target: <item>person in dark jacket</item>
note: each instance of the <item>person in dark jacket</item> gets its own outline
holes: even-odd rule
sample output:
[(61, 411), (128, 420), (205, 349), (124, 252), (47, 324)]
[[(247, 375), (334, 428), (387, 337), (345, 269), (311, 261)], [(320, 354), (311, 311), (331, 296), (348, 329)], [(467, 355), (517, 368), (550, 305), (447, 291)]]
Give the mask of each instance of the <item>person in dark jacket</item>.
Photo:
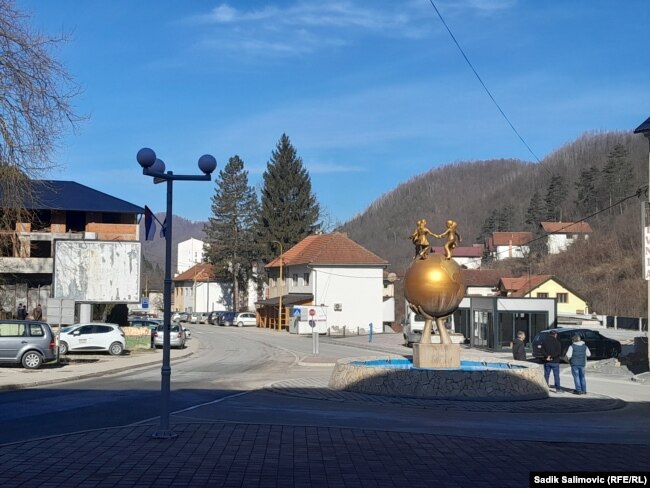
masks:
[(559, 365), (561, 353), (561, 344), (557, 337), (557, 331), (551, 330), (542, 343), (541, 349), (544, 359), (544, 376), (547, 383), (550, 387), (549, 380), (551, 371), (553, 371), (555, 391), (559, 393), (561, 392), (560, 382)]
[(586, 363), (587, 358), (591, 356), (590, 350), (577, 334), (572, 337), (572, 342), (567, 351), (566, 355), (570, 363), (575, 386), (574, 394), (586, 394), (586, 383), (584, 371), (585, 371)]
[(522, 331), (518, 331), (517, 335), (512, 347), (513, 358), (516, 360), (520, 360), (525, 361), (526, 359), (525, 340), (525, 333)]

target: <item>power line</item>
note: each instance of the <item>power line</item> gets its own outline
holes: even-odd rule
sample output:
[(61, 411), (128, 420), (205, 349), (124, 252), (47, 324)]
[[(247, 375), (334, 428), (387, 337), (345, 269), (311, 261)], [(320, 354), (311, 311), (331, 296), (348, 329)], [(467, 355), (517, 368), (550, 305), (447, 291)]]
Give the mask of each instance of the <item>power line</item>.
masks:
[[(507, 123), (537, 162), (541, 164), (540, 160), (510, 120), (492, 94), (471, 62), (442, 16), (435, 4), (433, 0), (429, 0), (429, 1), (455, 44), (466, 62), (491, 100)], [(545, 170), (550, 173), (548, 169), (544, 167)]]

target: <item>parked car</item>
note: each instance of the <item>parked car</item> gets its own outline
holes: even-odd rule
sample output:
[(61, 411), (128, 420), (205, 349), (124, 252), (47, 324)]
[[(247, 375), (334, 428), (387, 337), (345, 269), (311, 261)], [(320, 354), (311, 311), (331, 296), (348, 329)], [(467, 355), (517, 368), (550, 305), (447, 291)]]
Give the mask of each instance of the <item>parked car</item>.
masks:
[[(181, 325), (177, 324), (170, 324), (170, 347), (185, 348), (186, 335), (185, 330)], [(163, 347), (164, 337), (164, 325), (160, 324), (154, 334), (154, 347), (158, 348)]]
[(164, 322), (160, 319), (155, 319), (133, 318), (128, 318), (128, 325), (134, 327), (148, 327), (152, 332), (155, 331), (158, 326)]
[(10, 363), (19, 364), (28, 369), (38, 369), (42, 364), (56, 359), (56, 342), (53, 332), (47, 323), (38, 321), (0, 320), (0, 363)]
[(199, 313), (198, 316), (198, 322), (204, 324), (208, 323), (208, 313)]
[(128, 325), (132, 327), (148, 327), (150, 331), (151, 341), (151, 347), (153, 347), (154, 332), (157, 328), (163, 321), (160, 319), (131, 318), (130, 318), (128, 320)]
[(606, 337), (600, 334), (600, 332), (589, 329), (577, 328), (559, 328), (540, 331), (534, 338), (532, 344), (532, 349), (533, 357), (543, 359), (541, 348), (543, 342), (547, 337), (550, 330), (555, 330), (558, 334), (558, 338), (562, 347), (561, 357), (564, 357), (569, 346), (572, 342), (572, 336), (579, 335), (588, 347), (591, 353), (590, 359), (603, 359), (613, 357), (617, 357), (621, 352), (621, 346), (620, 342)]
[(233, 325), (236, 314), (235, 312), (225, 312), (224, 314), (220, 316), (218, 325), (223, 326), (228, 326)]
[(196, 313), (191, 313), (188, 321), (191, 323), (195, 324), (199, 323), (199, 320), (200, 314), (195, 312)]
[(181, 312), (180, 314), (179, 312), (178, 322), (189, 322), (190, 320), (191, 314), (186, 312)]
[(223, 325), (220, 323), (223, 316), (229, 312), (227, 311), (214, 311), (212, 312), (211, 312), (208, 318), (208, 323), (214, 325)]
[(64, 355), (72, 352), (91, 351), (106, 351), (113, 355), (121, 355), (126, 347), (126, 343), (124, 331), (117, 324), (107, 323), (90, 323), (86, 324), (76, 324), (72, 326), (64, 327), (61, 329), (59, 341), (59, 354)]
[(223, 325), (228, 326), (235, 325), (239, 327), (248, 326), (256, 326), (257, 322), (255, 313), (249, 312), (241, 312), (237, 313), (229, 312), (224, 315), (224, 317), (222, 321)]

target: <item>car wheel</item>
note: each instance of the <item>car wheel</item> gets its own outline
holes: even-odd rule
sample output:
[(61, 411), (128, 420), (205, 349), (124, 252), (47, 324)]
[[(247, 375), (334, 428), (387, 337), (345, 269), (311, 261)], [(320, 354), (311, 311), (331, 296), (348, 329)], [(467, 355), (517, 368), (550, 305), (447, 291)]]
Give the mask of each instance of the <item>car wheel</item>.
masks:
[(238, 328), (239, 327), (243, 327), (244, 323), (243, 325), (243, 321), (242, 323), (241, 321), (237, 323)]
[(115, 342), (110, 345), (109, 349), (109, 353), (112, 355), (117, 356), (121, 355), (124, 349), (123, 345), (119, 342)]
[(24, 368), (31, 369), (38, 369), (42, 365), (43, 361), (42, 355), (35, 351), (29, 351), (23, 355), (21, 362)]
[(68, 346), (66, 342), (62, 341), (59, 345), (59, 353), (60, 355), (64, 355), (68, 354), (69, 350)]
[(615, 358), (619, 356), (619, 351), (614, 347), (612, 347), (609, 351), (608, 358)]

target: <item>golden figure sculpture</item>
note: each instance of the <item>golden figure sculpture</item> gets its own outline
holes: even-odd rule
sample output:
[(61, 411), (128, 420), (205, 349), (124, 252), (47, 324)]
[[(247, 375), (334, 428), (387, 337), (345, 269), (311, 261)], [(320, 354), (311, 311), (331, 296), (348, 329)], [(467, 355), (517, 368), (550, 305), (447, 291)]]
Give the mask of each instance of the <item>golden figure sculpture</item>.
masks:
[(432, 234), (437, 238), (443, 238), (447, 237), (447, 241), (444, 246), (445, 252), (445, 259), (451, 259), (453, 255), (453, 249), (458, 245), (456, 244), (463, 241), (460, 235), (457, 231), (457, 223), (452, 220), (447, 220), (446, 224), (447, 230), (441, 234)]
[(415, 254), (414, 259), (420, 258), (425, 260), (429, 252), (429, 243), (427, 239), (427, 234), (433, 236), (437, 236), (429, 230), (426, 226), (426, 219), (422, 219), (417, 221), (417, 225), (415, 231), (411, 234), (410, 238), (415, 246)]

